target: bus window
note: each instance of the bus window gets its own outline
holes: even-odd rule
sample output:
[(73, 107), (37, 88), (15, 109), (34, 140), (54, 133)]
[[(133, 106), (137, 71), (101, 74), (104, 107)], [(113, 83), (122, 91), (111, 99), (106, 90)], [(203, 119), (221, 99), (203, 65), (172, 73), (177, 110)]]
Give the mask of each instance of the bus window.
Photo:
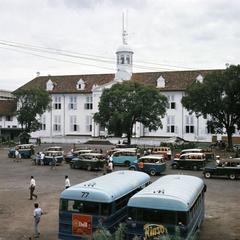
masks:
[(60, 202), (60, 210), (65, 211), (69, 210), (68, 209), (68, 200), (62, 199)]
[(129, 211), (129, 215), (132, 219), (136, 221), (140, 221), (148, 223), (152, 223), (171, 224), (176, 224), (176, 212), (171, 211), (167, 211), (156, 209), (140, 208), (142, 209), (136, 208), (130, 208)]

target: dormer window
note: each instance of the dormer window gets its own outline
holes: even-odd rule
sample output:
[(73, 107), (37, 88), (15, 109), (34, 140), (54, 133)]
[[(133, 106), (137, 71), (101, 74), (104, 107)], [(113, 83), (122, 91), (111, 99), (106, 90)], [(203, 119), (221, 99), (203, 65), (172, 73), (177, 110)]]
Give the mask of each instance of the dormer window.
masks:
[(46, 84), (46, 90), (48, 91), (52, 91), (54, 87), (54, 85), (52, 81), (50, 80), (52, 79), (49, 79)]
[(76, 87), (78, 91), (79, 90), (84, 90), (85, 88), (85, 83), (81, 78), (77, 83)]
[(99, 86), (97, 85), (99, 84), (93, 84), (92, 89), (92, 91)]
[(157, 88), (164, 88), (165, 86), (165, 80), (161, 75), (157, 80)]
[(203, 81), (203, 77), (200, 73), (196, 78), (196, 82), (202, 83)]

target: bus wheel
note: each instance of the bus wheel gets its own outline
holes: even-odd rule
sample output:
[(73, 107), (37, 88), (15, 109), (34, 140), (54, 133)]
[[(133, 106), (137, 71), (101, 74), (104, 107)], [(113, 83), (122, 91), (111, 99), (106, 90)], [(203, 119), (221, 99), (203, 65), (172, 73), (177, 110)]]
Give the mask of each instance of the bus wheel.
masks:
[(172, 167), (173, 169), (177, 169), (178, 168), (177, 164), (173, 164)]
[(234, 174), (230, 174), (229, 177), (231, 180), (235, 180), (236, 179), (236, 175)]
[(211, 173), (209, 172), (205, 172), (207, 173), (204, 173), (205, 178), (209, 179), (210, 177), (211, 179)]
[(125, 161), (125, 166), (129, 167), (130, 166), (130, 162), (129, 161)]
[(198, 170), (198, 166), (196, 165), (194, 165), (193, 168), (194, 171), (197, 171)]
[(92, 168), (89, 164), (89, 166), (87, 166), (87, 170), (90, 171), (92, 170)]
[(152, 176), (155, 176), (156, 174), (156, 172), (153, 168), (150, 172), (151, 177)]

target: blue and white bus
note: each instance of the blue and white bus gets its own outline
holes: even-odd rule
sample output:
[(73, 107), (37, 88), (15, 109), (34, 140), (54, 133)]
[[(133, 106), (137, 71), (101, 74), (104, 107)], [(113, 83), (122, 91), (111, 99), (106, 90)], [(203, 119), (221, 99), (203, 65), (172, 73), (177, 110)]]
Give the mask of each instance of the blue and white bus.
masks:
[(128, 205), (127, 235), (127, 239), (132, 239), (135, 235), (143, 239), (161, 239), (162, 235), (175, 236), (178, 230), (180, 235), (183, 239), (190, 239), (199, 228), (204, 218), (204, 194), (206, 190), (206, 186), (203, 181), (203, 180), (197, 177), (184, 175), (168, 175), (160, 178), (130, 198)]
[(108, 230), (113, 231), (119, 223), (126, 220), (127, 214), (127, 205), (128, 201), (133, 195), (147, 186), (150, 182), (150, 178), (148, 174), (141, 172), (135, 172), (127, 170), (123, 171), (118, 171), (105, 175), (90, 180), (73, 186), (65, 190), (61, 194), (60, 199), (59, 222), (59, 239), (72, 239), (70, 240), (79, 239), (87, 239), (84, 237), (91, 237), (95, 230), (102, 226)]

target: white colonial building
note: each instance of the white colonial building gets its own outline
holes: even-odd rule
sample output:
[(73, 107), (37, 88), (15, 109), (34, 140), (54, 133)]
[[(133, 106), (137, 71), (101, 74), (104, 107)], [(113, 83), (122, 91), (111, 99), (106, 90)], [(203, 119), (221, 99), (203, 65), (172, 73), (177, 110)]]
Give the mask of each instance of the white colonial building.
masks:
[(42, 127), (39, 131), (32, 133), (32, 137), (40, 137), (47, 142), (77, 142), (77, 139), (83, 137), (98, 137), (107, 134), (106, 130), (93, 121), (93, 116), (98, 110), (98, 105), (102, 93), (105, 88), (109, 88), (114, 84), (119, 82), (131, 80), (145, 84), (153, 85), (163, 94), (169, 99), (169, 106), (166, 115), (162, 120), (163, 128), (156, 131), (150, 131), (139, 123), (135, 123), (133, 134), (138, 139), (148, 138), (179, 137), (191, 141), (212, 141), (212, 135), (208, 130), (206, 123), (207, 120), (189, 113), (181, 104), (181, 100), (184, 95), (186, 88), (195, 81), (202, 81), (211, 70), (183, 71), (132, 73), (133, 57), (133, 51), (126, 42), (126, 32), (124, 29), (123, 34), (123, 44), (116, 50), (117, 69), (115, 74), (68, 75), (64, 76), (38, 76), (21, 88), (31, 88), (35, 87), (44, 89), (49, 92), (52, 98), (52, 108), (41, 116)]
[(3, 142), (13, 140), (20, 134), (21, 130), (21, 129), (16, 117), (16, 110), (17, 104), (13, 96), (10, 91), (2, 90), (0, 90), (0, 142)]

